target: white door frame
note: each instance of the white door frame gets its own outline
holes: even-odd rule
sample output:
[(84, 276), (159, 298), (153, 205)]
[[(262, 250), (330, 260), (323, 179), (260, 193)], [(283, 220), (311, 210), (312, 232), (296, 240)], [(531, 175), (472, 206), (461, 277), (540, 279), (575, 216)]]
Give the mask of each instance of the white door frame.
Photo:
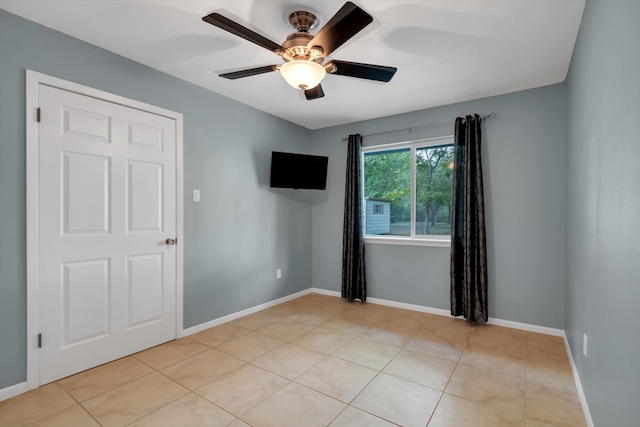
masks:
[(27, 389), (31, 390), (40, 386), (40, 361), (38, 345), (39, 323), (39, 240), (38, 217), (39, 204), (38, 171), (39, 160), (38, 156), (39, 128), (37, 120), (39, 97), (38, 86), (42, 84), (162, 116), (175, 120), (176, 126), (176, 234), (178, 241), (176, 252), (176, 337), (181, 337), (183, 329), (183, 158), (183, 118), (182, 114), (67, 81), (26, 69), (26, 173), (27, 281)]

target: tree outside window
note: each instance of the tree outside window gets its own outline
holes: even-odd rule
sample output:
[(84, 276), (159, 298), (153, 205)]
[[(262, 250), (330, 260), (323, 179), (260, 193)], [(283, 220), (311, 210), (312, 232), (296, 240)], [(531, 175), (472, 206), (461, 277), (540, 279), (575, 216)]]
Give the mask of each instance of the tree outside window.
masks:
[(415, 235), (451, 235), (451, 207), (453, 163), (453, 145), (435, 147), (427, 147), (416, 149), (416, 224)]
[(384, 199), (390, 201), (390, 226), (388, 235), (423, 238), (430, 236), (449, 236), (451, 228), (451, 201), (453, 166), (453, 145), (451, 137), (437, 140), (412, 142), (390, 146), (367, 147), (363, 149), (364, 175), (364, 197), (370, 199)]

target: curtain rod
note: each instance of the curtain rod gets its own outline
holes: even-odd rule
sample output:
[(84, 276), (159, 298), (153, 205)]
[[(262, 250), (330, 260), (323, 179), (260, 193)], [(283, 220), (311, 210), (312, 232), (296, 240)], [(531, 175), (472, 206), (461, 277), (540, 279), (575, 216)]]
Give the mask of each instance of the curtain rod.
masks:
[[(456, 122), (438, 122), (440, 123), (435, 123), (406, 128), (392, 130), (379, 132), (365, 135), (362, 135), (363, 138), (378, 135), (402, 131), (407, 131), (410, 133), (415, 129), (432, 127), (448, 125), (454, 125)], [(480, 118), (483, 120), (492, 119), (499, 117), (496, 113), (491, 113), (487, 115)], [(342, 138), (342, 142), (347, 142), (348, 138), (344, 137), (346, 138)]]

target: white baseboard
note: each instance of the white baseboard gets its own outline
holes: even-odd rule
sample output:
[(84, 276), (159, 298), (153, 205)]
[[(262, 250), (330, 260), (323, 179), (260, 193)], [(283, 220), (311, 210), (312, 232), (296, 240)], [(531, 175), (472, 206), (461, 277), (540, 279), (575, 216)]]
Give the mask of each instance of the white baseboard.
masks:
[(312, 293), (312, 289), (311, 288), (274, 300), (237, 312), (185, 329), (178, 333), (178, 338), (184, 337), (237, 319), (277, 305), (300, 297)]
[(425, 306), (388, 300), (376, 298), (367, 298), (367, 302), (380, 305), (403, 309), (420, 312), (437, 315), (451, 317), (450, 312), (447, 310)]
[(2, 401), (23, 393), (28, 390), (27, 386), (27, 382), (23, 382), (1, 389), (0, 390), (0, 401)]
[(569, 359), (574, 379), (580, 400), (588, 427), (595, 427), (590, 412), (586, 398), (576, 366), (574, 360), (570, 346), (566, 336), (566, 333), (563, 336), (566, 349)]
[(501, 326), (509, 328), (517, 329), (560, 337), (564, 337), (565, 333), (564, 330), (555, 328), (546, 327), (537, 325), (505, 320), (493, 318), (489, 318), (487, 324), (493, 324), (491, 325)]
[[(486, 323), (494, 325), (534, 332), (556, 336), (563, 337), (565, 336), (564, 330), (512, 321), (492, 318)], [(439, 315), (451, 317), (450, 311), (448, 310), (394, 301), (376, 298), (367, 298), (367, 302), (380, 305)], [(340, 297), (340, 292), (316, 288), (312, 288), (312, 292), (325, 295)]]
[(311, 290), (312, 293), (315, 293), (323, 295), (338, 297), (341, 297), (341, 293), (337, 291), (333, 291), (319, 288), (316, 288), (312, 287)]

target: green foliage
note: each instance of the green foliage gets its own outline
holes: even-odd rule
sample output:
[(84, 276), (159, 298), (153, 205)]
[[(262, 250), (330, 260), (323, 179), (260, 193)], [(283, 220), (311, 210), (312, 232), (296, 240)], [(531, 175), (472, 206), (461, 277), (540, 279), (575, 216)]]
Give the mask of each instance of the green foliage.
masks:
[(391, 202), (391, 222), (410, 221), (410, 203), (411, 199), (410, 180), (410, 153), (409, 148), (401, 151), (394, 151), (379, 153), (365, 154), (364, 159), (365, 181), (365, 197), (381, 199), (387, 200)]
[[(416, 218), (418, 234), (442, 234), (441, 228), (450, 223), (453, 152), (453, 146), (441, 146), (416, 149)], [(411, 160), (410, 149), (405, 149), (374, 153), (366, 153), (364, 157), (365, 183), (365, 198), (385, 199), (391, 202), (391, 223), (410, 222), (411, 218)]]
[[(453, 149), (450, 145), (442, 147), (426, 148), (416, 150), (416, 188), (417, 206), (421, 207), (420, 211), (421, 215), (416, 220), (424, 223), (424, 234), (432, 234), (429, 229), (435, 226), (436, 221), (449, 221), (451, 206), (451, 196), (453, 167)], [(445, 214), (446, 218), (438, 218)]]

